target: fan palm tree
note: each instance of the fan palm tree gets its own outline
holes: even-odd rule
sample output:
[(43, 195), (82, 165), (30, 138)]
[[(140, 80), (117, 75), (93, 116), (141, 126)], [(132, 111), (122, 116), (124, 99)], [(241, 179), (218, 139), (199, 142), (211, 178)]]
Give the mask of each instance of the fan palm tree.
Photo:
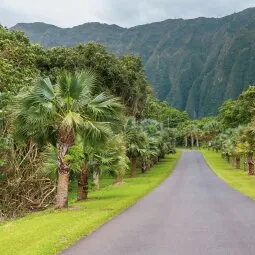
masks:
[(213, 139), (220, 133), (221, 129), (221, 123), (218, 121), (214, 120), (210, 120), (204, 124), (203, 129), (202, 136), (204, 140), (208, 143), (209, 147), (212, 142)]
[(126, 149), (123, 134), (117, 134), (119, 135), (114, 135), (102, 146), (91, 148), (90, 153), (90, 159), (89, 164), (90, 168), (93, 172), (93, 181), (95, 190), (98, 190), (100, 186), (99, 177), (102, 173), (110, 175), (116, 177), (115, 182), (119, 184), (123, 183), (123, 178), (128, 168), (128, 159), (126, 155)]
[(108, 120), (120, 112), (122, 107), (117, 98), (110, 97), (103, 93), (93, 96), (93, 89), (96, 83), (96, 79), (94, 74), (88, 71), (85, 71), (76, 75), (64, 74), (58, 78), (57, 84), (53, 86), (49, 78), (44, 79), (40, 78), (36, 81), (35, 85), (27, 91), (19, 94), (16, 112), (16, 118), (15, 125), (18, 135), (24, 138), (32, 138), (42, 142), (51, 141), (57, 148), (58, 183), (57, 192), (57, 199), (56, 203), (57, 207), (62, 208), (68, 207), (68, 189), (70, 166), (69, 162), (65, 158), (69, 148), (74, 145), (77, 134), (81, 133), (86, 140), (90, 142), (101, 140), (105, 130), (110, 128), (110, 123)]
[(131, 162), (131, 177), (135, 177), (136, 175), (137, 162), (137, 158), (141, 156), (148, 145), (148, 138), (146, 134), (133, 118), (132, 118), (127, 121), (125, 128), (127, 155), (129, 158)]
[(150, 167), (154, 164), (158, 162), (158, 158), (160, 155), (161, 149), (160, 151), (160, 147), (162, 140), (162, 136), (161, 138), (163, 126), (164, 125), (153, 119), (146, 119), (141, 122), (141, 124), (142, 130), (145, 132), (148, 138), (148, 144), (147, 148), (143, 151), (141, 155), (142, 171), (144, 173)]
[(243, 144), (241, 143), (241, 139), (244, 129), (243, 125), (238, 127), (233, 130), (233, 131), (231, 139), (232, 139), (234, 146), (233, 154), (235, 158), (235, 167), (238, 169), (240, 169), (240, 164), (241, 158), (244, 152)]
[(252, 122), (244, 131), (242, 139), (246, 144), (246, 150), (248, 151), (247, 155), (248, 154), (249, 174), (250, 175), (254, 175), (254, 160), (255, 142), (255, 118)]

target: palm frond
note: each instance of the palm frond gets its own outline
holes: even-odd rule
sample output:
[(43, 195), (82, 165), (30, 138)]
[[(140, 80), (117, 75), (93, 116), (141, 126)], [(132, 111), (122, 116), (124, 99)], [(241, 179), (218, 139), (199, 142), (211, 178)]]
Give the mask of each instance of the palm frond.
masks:
[(110, 125), (110, 123), (106, 122), (100, 122), (89, 120), (88, 120), (83, 124), (82, 134), (81, 134), (83, 138), (85, 143), (90, 145), (94, 145), (100, 142), (101, 143), (103, 143), (113, 134)]
[(68, 130), (75, 129), (83, 126), (84, 122), (84, 120), (81, 115), (80, 113), (76, 113), (76, 112), (69, 111), (64, 117), (61, 123), (61, 127), (64, 131), (65, 129)]
[(51, 82), (49, 78), (44, 78), (46, 79), (40, 78), (38, 78), (35, 88), (35, 94), (37, 97), (41, 97), (42, 99), (50, 101), (54, 99), (55, 95), (54, 94), (54, 90)]

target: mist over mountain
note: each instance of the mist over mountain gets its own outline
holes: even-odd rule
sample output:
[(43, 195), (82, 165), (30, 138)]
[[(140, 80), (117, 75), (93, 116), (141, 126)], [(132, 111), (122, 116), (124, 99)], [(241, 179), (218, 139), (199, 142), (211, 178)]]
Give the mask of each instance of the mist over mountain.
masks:
[(255, 84), (255, 8), (251, 8), (222, 18), (199, 18), (187, 20), (179, 19), (174, 19), (133, 27), (128, 29), (117, 26), (97, 23), (88, 23), (71, 28), (60, 28), (56, 26), (38, 22), (34, 23), (19, 23), (10, 29), (26, 32), (32, 42), (41, 43), (44, 47), (63, 46), (71, 47), (79, 43), (85, 43), (91, 41), (95, 41), (106, 45), (110, 51), (119, 55), (126, 54), (135, 54), (141, 56), (144, 63), (147, 76), (159, 99), (166, 100), (173, 106), (181, 110), (187, 110), (192, 117), (196, 118), (216, 113), (219, 106), (228, 98), (237, 98), (239, 94), (251, 84)]

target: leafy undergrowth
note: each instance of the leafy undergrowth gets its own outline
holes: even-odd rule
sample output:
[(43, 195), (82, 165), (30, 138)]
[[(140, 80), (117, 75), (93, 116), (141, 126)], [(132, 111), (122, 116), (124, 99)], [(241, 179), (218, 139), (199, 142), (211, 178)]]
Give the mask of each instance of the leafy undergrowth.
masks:
[[(55, 254), (59, 252), (84, 236), (87, 235), (114, 216), (128, 207), (135, 203), (138, 199), (142, 197), (158, 185), (170, 174), (181, 152), (177, 152), (177, 154), (168, 156), (160, 163), (145, 174), (140, 174), (135, 178), (126, 178), (124, 185), (113, 185), (107, 186), (96, 192), (91, 192), (89, 201), (77, 203), (71, 203), (72, 205), (70, 209), (59, 211), (54, 210), (31, 214), (23, 218), (7, 222), (0, 226), (0, 234), (1, 254), (4, 255), (24, 255)], [(107, 180), (102, 182), (105, 183), (110, 182)]]
[(235, 169), (232, 165), (222, 158), (220, 154), (213, 151), (203, 150), (201, 150), (202, 153), (207, 162), (214, 172), (224, 181), (229, 185), (243, 194), (253, 199), (255, 199), (255, 177), (253, 176), (249, 176), (247, 171)]

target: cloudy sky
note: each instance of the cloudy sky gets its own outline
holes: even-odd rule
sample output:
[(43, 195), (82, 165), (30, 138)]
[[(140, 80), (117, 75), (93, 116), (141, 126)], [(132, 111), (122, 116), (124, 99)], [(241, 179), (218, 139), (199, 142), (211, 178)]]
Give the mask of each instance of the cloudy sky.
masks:
[(221, 17), (232, 13), (237, 12), (249, 7), (255, 7), (255, 0), (165, 0), (0, 0), (0, 23), (8, 27), (20, 22), (31, 22), (40, 21), (57, 25), (63, 27), (70, 27), (88, 22), (99, 22), (111, 24), (117, 24), (121, 26), (128, 27), (141, 24), (164, 20), (170, 18), (192, 18), (200, 16), (211, 17)]

